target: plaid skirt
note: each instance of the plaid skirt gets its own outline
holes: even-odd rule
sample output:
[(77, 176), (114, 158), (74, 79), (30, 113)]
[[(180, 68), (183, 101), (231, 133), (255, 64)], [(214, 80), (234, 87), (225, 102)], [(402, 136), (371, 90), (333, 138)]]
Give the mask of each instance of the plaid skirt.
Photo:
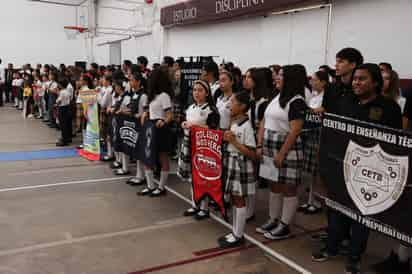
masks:
[(254, 195), (256, 192), (256, 181), (257, 183), (256, 172), (254, 166), (253, 161), (245, 156), (237, 153), (226, 153), (224, 163), (228, 163), (222, 166), (225, 170), (225, 195), (233, 195), (242, 197), (246, 197), (250, 195)]
[(303, 142), (303, 152), (304, 156), (303, 163), (303, 171), (308, 174), (316, 177), (319, 173), (319, 154), (318, 156), (320, 137), (320, 128), (304, 131), (301, 134)]
[(86, 124), (84, 121), (84, 116), (83, 105), (78, 103), (76, 105), (76, 129), (79, 130), (84, 129), (84, 125)]
[[(282, 167), (278, 171), (278, 178), (273, 178), (273, 182), (277, 183), (298, 185), (302, 182), (303, 164), (303, 146), (302, 139), (298, 137), (295, 144), (291, 147), (283, 162)], [(265, 129), (264, 133), (263, 150), (263, 155), (272, 158), (279, 152), (286, 139), (287, 134), (281, 134), (271, 130)]]
[(178, 162), (177, 174), (181, 179), (186, 181), (190, 179), (192, 174), (191, 173), (191, 148), (190, 131), (187, 129), (185, 129), (184, 132), (183, 140), (181, 146)]

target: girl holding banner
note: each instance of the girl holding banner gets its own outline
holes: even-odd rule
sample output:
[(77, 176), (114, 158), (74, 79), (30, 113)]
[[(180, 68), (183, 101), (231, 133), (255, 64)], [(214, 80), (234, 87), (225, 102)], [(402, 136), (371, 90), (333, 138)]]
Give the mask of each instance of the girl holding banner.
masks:
[(251, 102), (249, 94), (245, 92), (235, 94), (232, 98), (230, 110), (231, 116), (231, 124), (230, 129), (224, 133), (224, 139), (228, 144), (226, 158), (227, 165), (223, 167), (226, 175), (224, 178), (225, 190), (225, 201), (230, 200), (233, 207), (233, 231), (217, 240), (221, 248), (231, 248), (241, 244), (245, 241), (243, 237), (247, 218), (247, 198), (251, 195), (255, 195), (256, 175), (254, 164), (256, 158), (256, 154), (255, 150), (256, 146), (255, 134), (250, 120), (248, 116), (248, 112), (250, 108)]
[(172, 148), (171, 138), (172, 140), (171, 132), (168, 125), (173, 121), (172, 106), (172, 101), (171, 101), (173, 92), (172, 85), (167, 72), (166, 72), (159, 69), (152, 72), (149, 84), (148, 101), (147, 105), (145, 106), (146, 110), (143, 114), (141, 118), (143, 125), (147, 119), (155, 126), (154, 130), (156, 131), (154, 140), (150, 140), (156, 145), (157, 152), (150, 151), (148, 152), (157, 155), (150, 155), (153, 157), (158, 157), (161, 165), (160, 183), (158, 188), (155, 187), (153, 176), (153, 166), (146, 166), (145, 175), (146, 175), (147, 187), (137, 194), (143, 196), (158, 197), (166, 194), (165, 186), (168, 178), (170, 167), (168, 154), (171, 152)]
[[(195, 103), (188, 107), (186, 111), (186, 120), (181, 125), (184, 130), (184, 136), (181, 150), (178, 162), (178, 176), (185, 181), (191, 181), (192, 152), (190, 138), (190, 127), (195, 126), (206, 127), (212, 129), (217, 129), (219, 126), (219, 114), (214, 102), (211, 92), (209, 84), (203, 80), (199, 80), (194, 83), (193, 92), (193, 98)], [(206, 199), (202, 200), (200, 207), (200, 209), (195, 205), (193, 197), (193, 188), (191, 188), (193, 206), (184, 212), (184, 216), (195, 216), (196, 219), (200, 220), (208, 217), (209, 213), (207, 209), (208, 205)]]
[(269, 201), (269, 221), (255, 230), (263, 235), (267, 238), (272, 239), (282, 239), (290, 237), (289, 225), (292, 221), (296, 212), (298, 206), (297, 187), (301, 182), (302, 177), (303, 149), (301, 137), (299, 137), (304, 123), (306, 106), (304, 97), (305, 91), (306, 76), (302, 69), (295, 65), (289, 65), (282, 68), (276, 81), (276, 85), (280, 92), (270, 103), (265, 112), (262, 124), (259, 130), (257, 151), (258, 155), (263, 156), (259, 175), (264, 178), (268, 179), (271, 183), (271, 189)]

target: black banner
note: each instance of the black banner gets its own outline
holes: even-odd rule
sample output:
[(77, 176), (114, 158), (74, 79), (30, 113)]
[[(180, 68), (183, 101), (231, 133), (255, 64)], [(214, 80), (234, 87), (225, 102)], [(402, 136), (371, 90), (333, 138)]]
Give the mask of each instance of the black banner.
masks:
[(115, 126), (116, 124), (116, 137), (115, 139), (116, 143), (115, 147), (118, 152), (122, 152), (130, 156), (130, 157), (134, 157), (137, 153), (138, 147), (140, 141), (141, 127), (140, 121), (133, 117), (125, 115), (116, 115), (114, 119), (116, 119)]
[(412, 245), (412, 222), (408, 221), (411, 216), (410, 210), (412, 199), (412, 190), (411, 186), (412, 180), (408, 173), (411, 168), (412, 144), (412, 134), (402, 131), (326, 113), (323, 120), (320, 147), (320, 165), (322, 181), (327, 185), (328, 194), (327, 205), (372, 229)]
[(307, 110), (306, 113), (304, 125), (304, 129), (317, 129), (321, 127), (322, 125), (322, 120), (321, 115), (317, 114), (310, 110)]
[(183, 100), (186, 104), (187, 107), (193, 103), (192, 94), (193, 86), (195, 81), (200, 79), (201, 74), (203, 65), (203, 58), (195, 58), (200, 60), (198, 60), (194, 61), (192, 57), (189, 62), (186, 62), (182, 63), (181, 68), (181, 79), (180, 86), (182, 94), (184, 98)]
[(136, 156), (136, 159), (140, 160), (146, 165), (152, 167), (156, 165), (158, 161), (158, 156), (157, 149), (158, 145), (157, 143), (158, 137), (157, 139), (158, 130), (153, 122), (148, 119), (144, 124), (142, 128), (142, 133), (141, 131), (142, 136), (139, 143)]

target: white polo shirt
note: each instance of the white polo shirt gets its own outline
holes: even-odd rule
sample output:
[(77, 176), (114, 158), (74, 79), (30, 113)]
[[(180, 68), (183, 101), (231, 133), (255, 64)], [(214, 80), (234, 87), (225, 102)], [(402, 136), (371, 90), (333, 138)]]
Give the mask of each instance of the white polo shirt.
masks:
[(216, 106), (219, 112), (220, 116), (220, 126), (218, 126), (222, 129), (229, 129), (230, 127), (230, 121), (231, 117), (230, 110), (230, 105), (231, 99), (233, 95), (225, 97), (226, 96), (222, 95), (217, 100)]
[[(256, 148), (256, 143), (255, 136), (250, 119), (247, 117), (239, 121), (236, 121), (232, 122), (230, 129), (236, 136), (237, 139), (240, 144), (245, 145), (251, 148)], [(227, 150), (232, 153), (239, 153), (238, 149), (233, 145), (229, 143)]]
[(151, 120), (164, 119), (162, 120), (166, 119), (166, 112), (171, 111), (172, 107), (172, 104), (170, 96), (167, 93), (163, 92), (159, 94), (158, 94), (149, 105), (149, 116)]

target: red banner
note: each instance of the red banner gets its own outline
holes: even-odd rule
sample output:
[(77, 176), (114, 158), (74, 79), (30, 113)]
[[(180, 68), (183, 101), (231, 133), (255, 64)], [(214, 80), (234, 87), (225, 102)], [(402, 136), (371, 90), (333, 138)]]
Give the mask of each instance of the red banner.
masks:
[(225, 215), (223, 196), (224, 194), (224, 187), (221, 179), (222, 171), (222, 151), (223, 131), (214, 130), (198, 127), (191, 127), (191, 134), (192, 160), (192, 179), (194, 195), (194, 200), (196, 204), (199, 204), (201, 200), (208, 196), (213, 200), (214, 200), (219, 207), (223, 215)]

